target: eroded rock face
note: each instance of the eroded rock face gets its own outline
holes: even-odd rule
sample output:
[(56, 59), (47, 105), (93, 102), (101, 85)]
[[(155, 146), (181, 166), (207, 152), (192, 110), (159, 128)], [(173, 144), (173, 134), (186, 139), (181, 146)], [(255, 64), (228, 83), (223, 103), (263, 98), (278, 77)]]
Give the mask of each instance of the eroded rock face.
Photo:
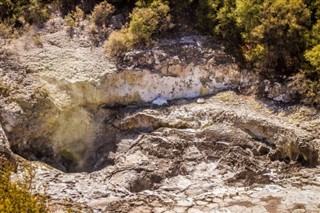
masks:
[[(168, 40), (162, 40), (148, 49), (136, 50), (128, 53), (117, 61), (106, 58), (101, 47), (93, 49), (90, 43), (89, 35), (83, 32), (72, 38), (68, 37), (57, 20), (55, 25), (58, 29), (51, 30), (52, 26), (47, 26), (37, 34), (41, 36), (42, 46), (38, 47), (32, 45), (32, 32), (14, 42), (4, 45), (8, 49), (3, 49), (3, 58), (1, 74), (6, 96), (3, 100), (1, 117), (11, 142), (12, 148), (18, 153), (29, 159), (39, 159), (65, 171), (77, 167), (74, 171), (91, 171), (86, 168), (91, 167), (97, 156), (93, 154), (100, 143), (104, 143), (104, 139), (99, 136), (106, 130), (102, 118), (108, 116), (108, 112), (99, 110), (103, 108), (107, 108), (125, 105), (147, 103), (152, 102), (159, 105), (158, 100), (163, 104), (170, 100), (181, 98), (191, 98), (215, 93), (225, 90), (238, 88), (241, 84), (241, 73), (233, 58), (225, 53), (222, 48), (203, 37), (195, 36), (186, 36)], [(44, 148), (35, 150), (39, 146)]]
[[(231, 92), (226, 92), (206, 99), (200, 104), (193, 100), (184, 100), (176, 101), (167, 107), (123, 108), (118, 110), (115, 117), (108, 117), (107, 123), (119, 131), (114, 141), (115, 149), (108, 153), (101, 153), (100, 159), (110, 159), (114, 163), (99, 171), (89, 173), (67, 174), (36, 164), (37, 178), (35, 191), (40, 192), (45, 189), (54, 203), (63, 203), (69, 199), (77, 203), (72, 207), (84, 209), (88, 212), (196, 212), (289, 212), (301, 210), (315, 213), (319, 207), (319, 170), (318, 166), (319, 143), (313, 143), (319, 137), (310, 132), (315, 130), (309, 124), (310, 130), (300, 127), (301, 120), (291, 120), (290, 116), (275, 112), (265, 105), (245, 96), (239, 96)], [(314, 118), (312, 122), (319, 122), (319, 118)], [(53, 204), (53, 208), (62, 208)]]
[[(77, 29), (73, 37), (69, 37), (61, 19), (49, 21), (39, 33), (42, 44), (37, 48), (32, 42), (32, 32), (14, 42), (1, 40), (0, 61), (0, 119), (13, 151), (30, 160), (39, 160), (52, 166), (37, 162), (32, 163), (36, 172), (34, 192), (49, 194), (52, 211), (59, 211), (69, 205), (87, 212), (286, 212), (302, 211), (313, 212), (319, 210), (319, 137), (320, 129), (319, 112), (303, 107), (282, 109), (272, 103), (268, 106), (250, 96), (239, 95), (233, 92), (221, 92), (225, 90), (238, 90), (243, 94), (252, 94), (259, 87), (268, 89), (267, 97), (280, 101), (283, 88), (279, 86), (269, 86), (268, 82), (256, 85), (258, 77), (251, 73), (241, 72), (233, 59), (224, 52), (222, 47), (198, 36), (182, 36), (157, 43), (146, 48), (130, 52), (116, 61), (106, 58), (101, 47), (93, 48), (88, 33)], [(218, 95), (196, 99), (191, 98), (213, 94)], [(0, 131), (0, 141), (6, 135)]]

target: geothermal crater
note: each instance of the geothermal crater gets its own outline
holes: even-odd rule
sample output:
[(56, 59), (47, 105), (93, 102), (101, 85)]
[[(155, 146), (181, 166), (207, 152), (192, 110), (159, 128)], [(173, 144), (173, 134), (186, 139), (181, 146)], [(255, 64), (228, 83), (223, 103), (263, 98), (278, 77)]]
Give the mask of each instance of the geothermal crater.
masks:
[[(316, 109), (295, 105), (285, 107), (277, 102), (291, 100), (293, 94), (280, 83), (260, 82), (257, 76), (240, 69), (233, 58), (224, 52), (223, 47), (203, 37), (188, 34), (170, 39), (163, 39), (151, 46), (129, 52), (117, 61), (105, 57), (102, 47), (93, 48), (86, 33), (70, 38), (64, 29), (48, 31), (46, 27), (41, 31), (42, 47), (25, 46), (29, 38), (23, 36), (14, 42), (4, 42), (0, 49), (0, 92), (2, 96), (0, 103), (0, 116), (1, 120), (0, 143), (8, 149), (9, 145), (14, 152), (26, 159), (16, 156), (19, 162), (29, 162), (35, 171), (33, 193), (46, 193), (50, 198), (50, 208), (53, 213), (70, 208), (76, 211), (80, 209), (85, 212), (214, 212), (318, 212), (320, 201), (319, 172), (320, 117)], [(268, 100), (257, 98), (261, 90)], [(19, 163), (17, 176), (24, 174)]]

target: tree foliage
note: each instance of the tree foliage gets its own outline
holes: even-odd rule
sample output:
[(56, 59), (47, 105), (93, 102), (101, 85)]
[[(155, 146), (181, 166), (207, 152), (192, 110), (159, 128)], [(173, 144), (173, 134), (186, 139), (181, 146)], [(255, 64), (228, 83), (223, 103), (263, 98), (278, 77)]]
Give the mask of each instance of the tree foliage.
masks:
[(258, 2), (248, 10), (244, 11), (238, 12), (238, 25), (243, 26), (243, 31), (242, 36), (246, 46), (244, 49), (244, 54), (248, 60), (256, 60), (264, 65), (262, 67), (280, 72), (289, 71), (291, 72), (296, 70), (301, 61), (306, 42), (303, 38), (307, 30), (306, 25), (310, 17), (310, 13), (306, 6), (302, 0), (289, 0), (285, 1), (281, 0), (274, 0), (270, 1), (264, 1), (261, 3)]

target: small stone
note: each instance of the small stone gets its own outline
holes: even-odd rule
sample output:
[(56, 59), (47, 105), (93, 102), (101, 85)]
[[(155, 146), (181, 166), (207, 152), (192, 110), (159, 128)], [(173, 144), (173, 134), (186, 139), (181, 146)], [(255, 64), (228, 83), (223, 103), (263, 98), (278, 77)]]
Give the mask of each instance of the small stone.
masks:
[(160, 96), (160, 97), (157, 98), (151, 103), (159, 106), (166, 105), (167, 104), (167, 100), (164, 98)]
[(202, 98), (198, 98), (197, 101), (198, 104), (204, 104), (205, 102), (206, 101)]
[(177, 206), (185, 207), (189, 207), (193, 205), (193, 202), (192, 201), (184, 200), (180, 200), (177, 202)]

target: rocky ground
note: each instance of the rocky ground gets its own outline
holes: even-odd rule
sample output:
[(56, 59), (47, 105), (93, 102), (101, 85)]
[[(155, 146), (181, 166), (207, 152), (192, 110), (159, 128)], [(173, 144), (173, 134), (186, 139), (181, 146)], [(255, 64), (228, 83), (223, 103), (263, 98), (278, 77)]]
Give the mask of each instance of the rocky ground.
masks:
[(125, 108), (115, 113), (120, 117), (106, 121), (120, 132), (121, 137), (115, 140), (116, 149), (105, 155), (112, 163), (104, 169), (91, 173), (66, 174), (35, 163), (37, 170), (36, 191), (46, 191), (54, 202), (68, 201), (76, 202), (88, 211), (99, 212), (319, 212), (319, 194), (320, 190), (319, 177), (320, 170), (316, 167), (318, 158), (319, 140), (316, 128), (320, 121), (317, 114), (313, 120), (304, 121), (297, 117), (303, 115), (303, 110), (294, 108), (288, 116), (284, 111), (276, 112), (262, 103), (245, 96), (239, 96), (231, 92), (227, 92), (205, 99), (176, 101), (167, 107)]
[[(176, 35), (169, 39), (163, 39), (147, 47), (135, 50), (116, 60), (106, 57), (102, 47), (94, 47), (90, 33), (84, 29), (76, 29), (71, 36), (62, 19), (57, 18), (49, 21), (43, 29), (35, 29), (16, 40), (0, 40), (0, 122), (0, 162), (9, 161), (14, 166), (18, 165), (17, 178), (23, 176), (25, 163), (29, 162), (35, 171), (33, 192), (48, 194), (51, 212), (62, 212), (72, 210), (86, 212), (272, 212), (319, 212), (320, 172), (318, 159), (320, 150), (320, 114), (316, 109), (286, 103), (294, 100), (295, 92), (276, 82), (261, 81), (254, 74), (240, 69), (233, 57), (225, 53), (223, 46), (207, 39), (193, 34)], [(262, 92), (267, 99), (263, 101), (256, 96)]]

